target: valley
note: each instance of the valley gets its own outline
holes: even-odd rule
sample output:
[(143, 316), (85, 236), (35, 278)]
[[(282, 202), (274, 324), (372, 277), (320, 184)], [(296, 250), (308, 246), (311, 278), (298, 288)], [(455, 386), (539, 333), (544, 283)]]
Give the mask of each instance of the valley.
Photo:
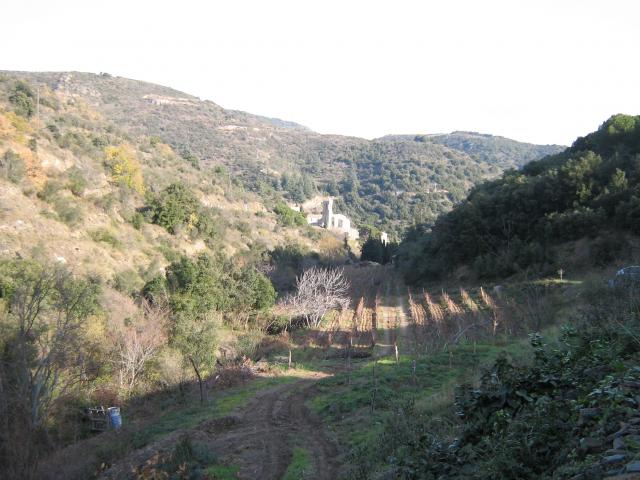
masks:
[[(390, 135), (373, 140), (317, 133), (296, 123), (231, 110), (169, 88), (106, 74), (11, 72), (0, 72), (0, 469), (7, 479), (260, 479), (613, 478), (636, 473), (639, 399), (638, 282), (630, 266), (639, 264), (640, 117), (618, 114), (568, 147), (527, 144), (480, 133)], [(102, 406), (117, 410), (122, 426), (110, 418), (98, 429), (90, 414)], [(304, 204), (324, 205), (322, 215)]]
[[(346, 273), (351, 285), (352, 308), (330, 319), (315, 331), (296, 330), (284, 336), (286, 340), (266, 355), (258, 353), (257, 376), (243, 384), (220, 389), (213, 383), (207, 386), (207, 401), (194, 424), (184, 410), (194, 409), (189, 403), (174, 410), (171, 430), (163, 430), (142, 443), (135, 437), (148, 428), (155, 430), (167, 414), (153, 415), (140, 425), (124, 427), (119, 441), (141, 446), (133, 448), (121, 445), (123, 456), (102, 456), (102, 470), (98, 478), (121, 478), (131, 471), (137, 472), (138, 478), (148, 478), (165, 471), (171, 474), (172, 458), (184, 444), (194, 451), (187, 459), (191, 467), (207, 472), (231, 472), (213, 478), (369, 478), (393, 445), (386, 440), (384, 427), (388, 422), (405, 421), (404, 417), (394, 421), (399, 409), (417, 408), (416, 415), (442, 414), (452, 397), (454, 384), (473, 380), (501, 354), (507, 353), (513, 358), (525, 358), (529, 351), (516, 325), (529, 321), (539, 312), (520, 312), (511, 306), (511, 296), (527, 292), (531, 285), (515, 285), (500, 300), (481, 290), (460, 290), (449, 293), (409, 289), (391, 267), (347, 267)], [(579, 282), (567, 282), (545, 288), (545, 300), (570, 295)], [(79, 465), (77, 444), (53, 458), (54, 465), (64, 461)], [(93, 449), (99, 449), (101, 439), (89, 439)], [(234, 396), (242, 400), (230, 402), (231, 410), (221, 407)], [(497, 332), (493, 320), (499, 309), (500, 321)], [(287, 348), (291, 351), (292, 365), (287, 367)], [(114, 440), (108, 436), (102, 440), (107, 445)], [(89, 472), (97, 460), (85, 466)], [(547, 326), (552, 327), (554, 321), (549, 317)]]

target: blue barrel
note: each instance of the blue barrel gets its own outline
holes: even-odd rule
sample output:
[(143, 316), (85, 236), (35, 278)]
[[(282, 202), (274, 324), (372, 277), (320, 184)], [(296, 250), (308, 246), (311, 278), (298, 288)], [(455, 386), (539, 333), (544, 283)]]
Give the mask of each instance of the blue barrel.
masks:
[(112, 428), (116, 430), (120, 429), (122, 425), (122, 420), (119, 408), (117, 407), (110, 407), (108, 410), (109, 417)]

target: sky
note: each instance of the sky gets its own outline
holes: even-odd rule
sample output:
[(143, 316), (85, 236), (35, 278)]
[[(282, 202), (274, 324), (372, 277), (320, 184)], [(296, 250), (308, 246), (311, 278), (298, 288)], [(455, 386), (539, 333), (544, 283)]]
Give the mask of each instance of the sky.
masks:
[(320, 132), (373, 138), (392, 133), (442, 133), (457, 130), (479, 131), (530, 142), (567, 144), (593, 130), (614, 113), (640, 114), (640, 3), (636, 0), (459, 0), (421, 1), (295, 0), (155, 1), (138, 0), (14, 0), (0, 3), (0, 70), (100, 72), (163, 84), (233, 109), (295, 121)]

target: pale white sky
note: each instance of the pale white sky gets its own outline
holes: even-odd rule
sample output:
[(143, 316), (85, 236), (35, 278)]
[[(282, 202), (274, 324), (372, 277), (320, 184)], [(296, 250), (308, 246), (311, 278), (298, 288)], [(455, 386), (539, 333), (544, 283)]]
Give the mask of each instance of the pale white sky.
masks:
[(338, 133), (372, 138), (390, 133), (424, 133), (473, 130), (539, 143), (568, 143), (591, 131), (613, 113), (640, 114), (640, 2), (636, 0), (546, 0), (334, 1), (330, 0), (252, 1), (14, 0), (0, 3), (0, 69), (100, 71), (170, 86), (230, 108), (296, 121), (322, 133)]

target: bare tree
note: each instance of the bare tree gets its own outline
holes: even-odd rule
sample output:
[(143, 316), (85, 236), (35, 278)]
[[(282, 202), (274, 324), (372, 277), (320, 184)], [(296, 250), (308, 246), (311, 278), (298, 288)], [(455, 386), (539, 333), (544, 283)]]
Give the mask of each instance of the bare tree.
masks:
[(313, 267), (304, 271), (301, 276), (296, 278), (296, 292), (285, 299), (284, 304), (295, 315), (303, 317), (308, 327), (317, 327), (328, 312), (333, 309), (343, 310), (348, 308), (350, 303), (349, 291), (350, 287), (342, 269)]
[(143, 313), (141, 321), (121, 332), (117, 344), (117, 363), (119, 370), (120, 385), (128, 396), (134, 388), (148, 361), (152, 359), (166, 340), (165, 331), (169, 312), (166, 306), (156, 304), (152, 305), (144, 299), (141, 306)]

